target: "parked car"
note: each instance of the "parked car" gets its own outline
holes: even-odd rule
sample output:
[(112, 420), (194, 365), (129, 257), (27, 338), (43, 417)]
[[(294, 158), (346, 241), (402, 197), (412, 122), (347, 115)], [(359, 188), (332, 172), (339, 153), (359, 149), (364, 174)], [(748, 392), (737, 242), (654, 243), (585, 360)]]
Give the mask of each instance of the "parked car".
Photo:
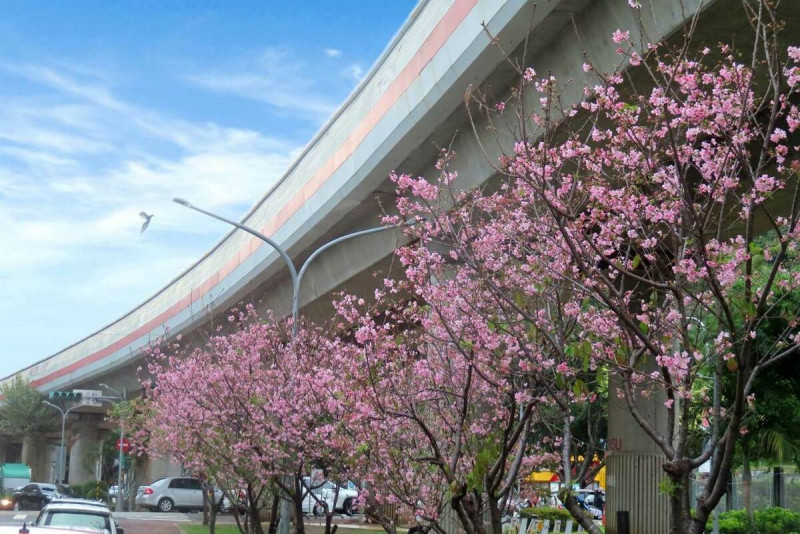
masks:
[(106, 506), (102, 506), (95, 502), (81, 502), (77, 499), (59, 501), (55, 500), (43, 508), (32, 525), (40, 527), (52, 527), (96, 531), (106, 534), (124, 534), (124, 530), (119, 527), (111, 512)]
[[(135, 500), (136, 505), (153, 511), (170, 512), (174, 510), (203, 510), (203, 491), (200, 479), (189, 477), (169, 477), (160, 479), (147, 486), (139, 486)], [(215, 502), (220, 503), (222, 499), (222, 492), (218, 489), (214, 489)]]
[[(338, 495), (337, 492), (337, 486), (334, 482), (327, 481), (311, 483), (309, 477), (305, 477), (305, 483), (311, 487), (311, 492), (317, 496), (316, 500), (310, 493), (306, 495), (303, 501), (303, 511), (305, 514), (318, 516), (324, 514), (324, 508), (318, 501), (326, 502), (328, 508), (336, 512), (342, 512), (347, 515), (351, 515), (357, 512), (357, 503), (358, 491), (354, 483), (347, 483), (348, 487), (338, 486)], [(334, 504), (334, 497), (336, 501)]]
[[(239, 513), (245, 513), (248, 507), (248, 500), (244, 490), (233, 490), (227, 493), (228, 495), (224, 495), (219, 503), (218, 511), (223, 514), (231, 513), (235, 507)], [(234, 498), (235, 503), (230, 500), (229, 495)]]
[(14, 510), (40, 510), (47, 504), (56, 498), (63, 497), (73, 497), (74, 493), (68, 486), (60, 484), (34, 483), (30, 483), (15, 490), (12, 496), (12, 505)]
[(603, 510), (605, 506), (605, 494), (602, 490), (581, 489), (574, 492), (576, 497), (576, 498), (584, 501), (586, 505)]
[[(591, 504), (587, 499), (592, 494), (596, 492), (584, 490), (578, 490), (574, 495), (576, 501), (581, 509), (588, 513), (595, 519), (602, 519), (603, 515), (603, 510)], [(558, 498), (557, 493), (553, 493), (551, 499), (552, 505), (558, 508), (564, 508), (562, 501)], [(596, 498), (598, 503), (603, 500), (593, 496), (591, 502), (594, 503)]]
[[(28, 530), (24, 531), (28, 534), (76, 534), (75, 529), (69, 528), (47, 527), (29, 526), (16, 524), (16, 525), (7, 524), (9, 525), (0, 525), (0, 534), (20, 534), (23, 530), (23, 526)], [(121, 531), (117, 531), (118, 534)]]

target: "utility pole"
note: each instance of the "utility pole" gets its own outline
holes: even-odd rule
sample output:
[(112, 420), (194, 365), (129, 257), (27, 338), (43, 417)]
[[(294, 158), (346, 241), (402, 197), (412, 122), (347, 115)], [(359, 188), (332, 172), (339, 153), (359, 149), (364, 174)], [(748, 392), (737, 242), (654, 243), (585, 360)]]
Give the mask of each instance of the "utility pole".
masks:
[[(117, 491), (115, 512), (119, 513), (123, 511), (122, 500), (123, 500), (122, 481), (124, 445), (124, 428), (120, 422), (120, 435), (118, 445), (119, 452), (118, 457)], [(115, 400), (118, 402), (122, 402), (126, 401), (127, 393), (127, 387), (124, 388), (122, 393), (102, 382), (99, 386), (108, 390), (117, 395), (116, 397), (111, 399), (103, 399), (106, 400)]]

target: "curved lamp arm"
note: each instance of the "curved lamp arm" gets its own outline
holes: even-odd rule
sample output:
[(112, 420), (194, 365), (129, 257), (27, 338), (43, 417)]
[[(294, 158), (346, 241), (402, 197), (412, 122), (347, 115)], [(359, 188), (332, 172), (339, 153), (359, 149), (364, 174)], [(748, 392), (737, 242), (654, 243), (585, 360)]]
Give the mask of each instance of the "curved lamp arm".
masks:
[(406, 221), (398, 224), (382, 226), (351, 233), (332, 240), (316, 249), (305, 261), (301, 267), (298, 276), (298, 290), (293, 296), (292, 308), (293, 322), (293, 328), (296, 328), (297, 319), (299, 315), (300, 287), (304, 275), (310, 263), (315, 259), (323, 252), (332, 247), (344, 241), (354, 238), (368, 235), (398, 228), (405, 226), (413, 226), (417, 221)]
[(281, 256), (290, 271), (293, 287), (296, 290), (298, 282), (298, 274), (293, 262), (284, 249), (269, 237), (248, 226), (245, 225), (195, 206), (188, 201), (177, 197), (172, 200), (178, 204), (206, 215), (231, 225), (244, 231), (256, 237), (272, 246)]

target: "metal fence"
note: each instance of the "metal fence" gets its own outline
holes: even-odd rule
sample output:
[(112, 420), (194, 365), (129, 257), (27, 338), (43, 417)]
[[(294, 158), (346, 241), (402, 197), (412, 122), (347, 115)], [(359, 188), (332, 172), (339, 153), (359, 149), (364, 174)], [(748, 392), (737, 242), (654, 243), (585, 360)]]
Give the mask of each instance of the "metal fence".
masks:
[[(757, 510), (776, 506), (786, 508), (795, 511), (800, 511), (800, 473), (789, 473), (779, 470), (758, 470), (752, 472), (751, 491), (751, 500), (753, 508)], [(718, 510), (723, 511), (740, 509), (744, 508), (743, 486), (741, 473), (732, 475), (726, 498), (721, 501)], [(695, 480), (693, 484), (692, 501), (703, 488), (704, 480)]]

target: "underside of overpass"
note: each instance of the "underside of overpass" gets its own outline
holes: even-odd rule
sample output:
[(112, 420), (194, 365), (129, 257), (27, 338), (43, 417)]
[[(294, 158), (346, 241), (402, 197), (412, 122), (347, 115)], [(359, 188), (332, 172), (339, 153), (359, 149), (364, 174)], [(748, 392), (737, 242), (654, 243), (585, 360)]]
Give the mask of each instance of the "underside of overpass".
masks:
[[(475, 139), (464, 105), (464, 92), (469, 85), (503, 97), (516, 77), (499, 47), (543, 73), (550, 73), (568, 83), (563, 96), (565, 105), (582, 98), (581, 87), (593, 79), (580, 68), (587, 57), (598, 70), (611, 70), (618, 59), (609, 36), (618, 28), (638, 28), (637, 14), (622, 0), (546, 0), (533, 3), (522, 0), (422, 0), (358, 89), (320, 131), (280, 181), (271, 188), (242, 221), (279, 241), (299, 264), (320, 245), (340, 235), (379, 224), (381, 213), (394, 204), (395, 190), (387, 178), (392, 170), (432, 177), (439, 147), (449, 145), (458, 155), (454, 165), (465, 185), (484, 184), (494, 176), (493, 161), (505, 147), (479, 118), (475, 129), (483, 139)], [(100, 381), (136, 395), (143, 347), (165, 335), (182, 335), (199, 343), (231, 306), (244, 302), (287, 315), (291, 300), (291, 282), (277, 253), (244, 232), (231, 231), (202, 258), (153, 297), (100, 331), (18, 373), (44, 392), (77, 388), (96, 389)], [(608, 533), (616, 533), (614, 510), (631, 510), (631, 532), (666, 533), (667, 501), (657, 490), (662, 474), (660, 453), (621, 406), (611, 403), (608, 434), (623, 446), (608, 457)], [(329, 318), (334, 294), (344, 289), (369, 297), (383, 278), (399, 271), (392, 252), (404, 241), (400, 232), (374, 234), (329, 250), (310, 268), (302, 294), (303, 313), (312, 320)], [(739, 0), (700, 1), (644, 0), (642, 10), (644, 27), (651, 39), (679, 34), (686, 18), (704, 9), (697, 31), (697, 46), (744, 40), (749, 28)], [(69, 482), (79, 482), (95, 476), (81, 467), (89, 449), (80, 443), (99, 440), (109, 428), (98, 415), (78, 413), (70, 422), (71, 436), (77, 436), (71, 448)], [(51, 436), (48, 443), (0, 446), (0, 457), (18, 455), (34, 464), (36, 478), (48, 481), (57, 437)], [(173, 472), (178, 468), (162, 461), (137, 476), (142, 483)], [(800, 20), (797, 3), (787, 8), (786, 20), (796, 25)], [(654, 402), (649, 416), (655, 424), (664, 424)], [(110, 331), (128, 333), (122, 337), (105, 335)], [(496, 37), (500, 47), (492, 45), (490, 35)]]

